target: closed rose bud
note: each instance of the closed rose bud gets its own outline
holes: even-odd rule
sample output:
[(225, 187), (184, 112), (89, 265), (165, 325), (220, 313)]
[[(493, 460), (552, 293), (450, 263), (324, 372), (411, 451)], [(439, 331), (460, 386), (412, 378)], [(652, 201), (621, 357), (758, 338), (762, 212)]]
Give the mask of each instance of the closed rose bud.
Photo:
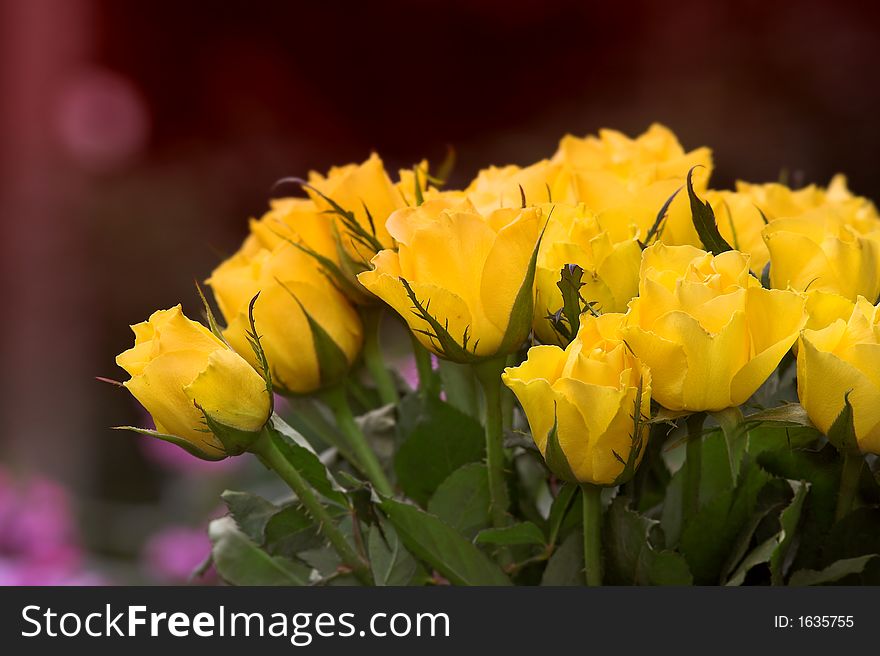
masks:
[(832, 292), (854, 300), (860, 295), (875, 301), (880, 291), (880, 233), (863, 234), (827, 210), (815, 210), (795, 218), (779, 219), (768, 224), (763, 230), (763, 237), (770, 255), (770, 281), (772, 286), (779, 289), (790, 288), (800, 291), (817, 290)]
[(361, 322), (353, 307), (320, 270), (312, 257), (288, 243), (282, 243), (272, 250), (258, 249), (252, 253), (242, 250), (224, 262), (213, 272), (209, 281), (227, 325), (223, 334), (232, 346), (254, 365), (258, 365), (249, 342), (248, 333), (250, 329), (248, 311), (250, 301), (259, 293), (253, 309), (255, 324), (268, 362), (275, 386), (282, 392), (300, 394), (310, 393), (338, 382), (344, 377), (359, 353), (362, 341)]
[[(614, 130), (601, 130), (598, 136), (579, 138), (568, 135), (562, 139), (552, 161), (565, 164), (570, 170), (576, 198), (595, 212), (615, 216), (625, 224), (636, 223), (642, 240), (646, 238), (665, 202), (679, 189), (684, 186), (687, 173), (693, 166), (701, 165), (693, 174), (694, 189), (699, 193), (705, 190), (712, 167), (712, 154), (708, 148), (700, 148), (686, 153), (672, 131), (655, 123), (642, 135), (632, 139)], [(687, 194), (681, 191), (669, 206), (660, 241), (672, 244), (700, 244), (693, 226)]]
[(152, 415), (158, 433), (179, 438), (193, 447), (193, 451), (213, 459), (226, 455), (223, 444), (208, 428), (206, 416), (219, 426), (249, 433), (259, 432), (268, 419), (271, 406), (266, 382), (245, 360), (202, 325), (187, 318), (179, 305), (171, 309), (154, 312), (148, 321), (132, 326), (135, 336), (135, 346), (117, 356), (116, 362), (132, 376), (124, 385)]
[(541, 205), (542, 214), (549, 218), (537, 259), (534, 323), (536, 333), (543, 343), (562, 343), (547, 317), (561, 309), (563, 303), (562, 294), (558, 286), (562, 266), (576, 264), (585, 270), (580, 291), (583, 301), (590, 303), (597, 313), (624, 312), (629, 302), (637, 293), (642, 249), (638, 243), (634, 226), (593, 214), (581, 204), (577, 205), (555, 203)]
[(427, 201), (419, 207), (403, 209), (392, 215), (387, 224), (388, 233), (398, 242), (398, 251), (382, 250), (372, 261), (372, 270), (360, 274), (357, 279), (371, 292), (386, 302), (403, 317), (421, 343), (439, 356), (459, 362), (472, 362), (514, 352), (525, 341), (531, 328), (536, 248), (541, 228), (540, 209), (499, 209), (483, 217), (469, 202), (459, 203), (443, 199)]
[(525, 411), (533, 438), (552, 471), (563, 479), (598, 485), (614, 485), (632, 474), (644, 453), (649, 430), (644, 420), (649, 419), (652, 384), (650, 370), (631, 353), (619, 336), (624, 315), (612, 313), (596, 317), (584, 314), (577, 337), (564, 350), (556, 346), (537, 346), (530, 349), (526, 360), (521, 366), (506, 369), (501, 379), (514, 393)]
[(658, 244), (643, 251), (638, 297), (631, 302), (623, 333), (625, 341), (653, 372), (653, 398), (672, 411), (717, 411), (742, 404), (763, 384), (795, 341), (806, 320), (803, 295), (790, 291), (763, 289), (757, 279), (749, 273), (748, 257), (737, 251), (728, 251), (715, 256), (691, 246), (669, 246)]
[(853, 425), (858, 447), (862, 452), (880, 454), (880, 308), (862, 297), (858, 299), (849, 318), (836, 320), (821, 330), (804, 330), (800, 337), (797, 365), (798, 396), (811, 421), (821, 431), (827, 435), (838, 416), (844, 410), (846, 397), (852, 407)]

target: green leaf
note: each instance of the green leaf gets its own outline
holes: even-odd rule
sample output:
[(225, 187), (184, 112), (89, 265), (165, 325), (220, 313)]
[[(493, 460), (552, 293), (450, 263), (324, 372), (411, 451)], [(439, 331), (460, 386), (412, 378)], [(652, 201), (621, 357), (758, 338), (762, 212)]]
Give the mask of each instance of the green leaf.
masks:
[(576, 497), (579, 489), (577, 485), (564, 483), (559, 490), (551, 505), (548, 517), (547, 532), (547, 543), (552, 545), (556, 543), (564, 519), (572, 504), (572, 500)]
[(805, 481), (788, 481), (795, 493), (792, 501), (780, 515), (780, 539), (770, 558), (771, 580), (772, 585), (782, 585), (792, 559), (793, 551), (796, 547), (795, 537), (803, 512), (804, 503), (810, 489), (810, 484)]
[(760, 424), (778, 424), (784, 426), (798, 426), (811, 427), (813, 426), (802, 406), (798, 403), (785, 403), (783, 405), (754, 413), (743, 418), (743, 422), (750, 426)]
[(307, 585), (309, 573), (306, 568), (286, 558), (273, 557), (258, 547), (246, 534), (239, 530), (234, 520), (230, 516), (212, 521), (209, 527), (209, 537), (212, 544), (212, 555), (215, 566), (220, 576), (227, 582), (234, 585), (272, 586), (277, 585), (299, 586)]
[(544, 533), (533, 522), (522, 522), (502, 528), (493, 528), (485, 529), (476, 536), (475, 540), (476, 544), (507, 545), (545, 545)]
[(300, 552), (312, 549), (316, 549), (326, 545), (326, 540), (321, 534), (317, 525), (298, 505), (289, 504), (277, 511), (267, 522), (264, 530), (265, 542), (264, 547), (269, 554), (296, 558)]
[(267, 357), (261, 343), (261, 337), (258, 333), (255, 325), (254, 312), (255, 305), (260, 295), (260, 291), (249, 301), (248, 312), (248, 317), (249, 327), (246, 333), (246, 337), (251, 347), (259, 367), (259, 371), (266, 384), (266, 390), (269, 395), (270, 401), (270, 414), (273, 409), (274, 401), (272, 377)]
[(845, 392), (844, 399), (844, 406), (828, 431), (828, 438), (830, 442), (842, 452), (859, 452), (859, 448), (854, 427), (853, 408), (849, 399), (852, 390)]
[(548, 562), (543, 574), (541, 582), (541, 586), (584, 586), (584, 571), (583, 532), (579, 530), (572, 532), (553, 553)]
[(130, 426), (114, 426), (112, 430), (124, 430), (133, 432), (155, 438), (175, 445), (183, 449), (191, 455), (206, 461), (217, 461), (225, 459), (227, 455), (226, 453), (218, 454), (207, 452), (185, 439), (174, 435), (166, 434), (153, 430)]
[(221, 443), (226, 454), (230, 456), (237, 456), (249, 450), (254, 443), (261, 435), (261, 431), (247, 431), (225, 425), (216, 420), (200, 406), (197, 403), (196, 406), (202, 414), (207, 427)]
[(556, 475), (560, 479), (570, 483), (577, 483), (578, 481), (570, 466), (567, 458), (559, 443), (558, 436), (558, 421), (555, 410), (555, 400), (554, 403), (554, 423), (548, 434), (545, 448), (544, 457), (546, 463), (551, 472)]
[(315, 453), (297, 443), (272, 425), (270, 429), (270, 435), (273, 443), (285, 458), (306, 480), (316, 491), (330, 501), (344, 507), (348, 505), (346, 497), (334, 484), (326, 468)]
[(840, 560), (819, 571), (806, 569), (797, 571), (792, 574), (789, 584), (791, 586), (810, 586), (834, 583), (850, 575), (862, 573), (871, 560), (878, 557), (878, 553)]
[(292, 291), (280, 280), (276, 278), (276, 282), (295, 300), (306, 318), (311, 332), (313, 346), (319, 366), (321, 387), (325, 387), (343, 380), (349, 371), (350, 364), (346, 355), (325, 329), (310, 314)]
[(484, 553), (437, 517), (420, 510), (414, 506), (386, 498), (381, 501), (381, 508), (395, 528), (401, 540), (411, 553), (439, 572), (454, 585), (491, 585), (495, 586), (510, 585), (509, 579)]
[(447, 401), (451, 405), (465, 414), (478, 420), (480, 416), (479, 407), (479, 396), (476, 379), (471, 366), (440, 359), (438, 369), (439, 375)]
[(471, 463), (463, 466), (448, 476), (436, 489), (427, 506), (428, 511), (442, 520), (466, 538), (471, 539), (482, 529), (491, 524), (489, 511), (490, 499), (487, 468), (483, 463)]
[(375, 583), (378, 586), (404, 586), (410, 583), (419, 569), (418, 563), (404, 547), (393, 527), (386, 523), (381, 527), (377, 524), (371, 527), (368, 539), (368, 550)]
[(485, 448), (482, 426), (475, 420), (435, 397), (426, 400), (411, 432), (402, 443), (395, 456), (394, 467), (399, 485), (410, 498), (424, 505), (440, 484), (453, 472), (465, 464), (482, 460)]
[(685, 525), (682, 531), (679, 548), (688, 561), (696, 585), (718, 584), (725, 564), (736, 547), (738, 537), (756, 511), (759, 493), (772, 477), (756, 466), (746, 467), (739, 483), (735, 488), (718, 495), (701, 508)]
[(695, 166), (689, 170), (687, 177), (687, 189), (690, 202), (693, 224), (700, 239), (706, 250), (716, 255), (733, 249), (720, 234), (712, 208), (709, 202), (702, 201), (696, 194), (693, 187), (692, 176)]
[(679, 192), (681, 191), (682, 187), (679, 187), (664, 203), (657, 215), (654, 223), (647, 233), (644, 242), (644, 246), (647, 247), (655, 236), (658, 240), (662, 234), (662, 229), (665, 225), (664, 220), (668, 212), (669, 207)]
[(605, 582), (609, 584), (626, 585), (692, 585), (692, 577), (686, 561), (680, 554), (667, 550), (656, 550), (661, 545), (654, 542), (662, 542), (662, 534), (658, 521), (645, 517), (629, 507), (629, 499), (625, 497), (616, 497), (606, 513), (605, 528), (605, 557), (606, 569)]
[(258, 545), (264, 544), (266, 525), (272, 516), (279, 512), (279, 506), (255, 494), (230, 490), (222, 492), (221, 497), (240, 530)]
[(693, 584), (693, 578), (685, 558), (679, 553), (667, 550), (655, 552), (649, 565), (648, 576), (651, 585), (658, 586), (689, 586)]
[(205, 296), (198, 282), (196, 281), (196, 286), (197, 292), (203, 304), (208, 325), (209, 328), (216, 337), (229, 346), (217, 321), (212, 309)]
[(579, 290), (586, 284), (582, 280), (584, 273), (584, 269), (575, 264), (567, 264), (560, 270), (560, 279), (557, 284), (563, 299), (562, 313), (567, 322), (567, 337), (568, 341), (572, 340), (577, 335), (580, 325), (580, 316), (585, 302)]
[(468, 350), (470, 340), (469, 331), (469, 325), (465, 328), (460, 342), (453, 337), (448, 331), (448, 320), (443, 324), (430, 313), (430, 307), (431, 299), (418, 299), (409, 282), (401, 276), (399, 279), (409, 299), (413, 304), (411, 312), (427, 324), (427, 329), (412, 329), (417, 333), (427, 335), (437, 352), (442, 353), (443, 357), (454, 362), (465, 364), (473, 364), (483, 359), (475, 354), (476, 343)]
[(658, 522), (645, 517), (628, 508), (629, 498), (619, 496), (613, 501), (606, 514), (604, 542), (606, 567), (605, 579), (608, 584), (625, 585), (643, 585), (649, 583), (649, 573), (653, 555), (649, 535)]
[(709, 414), (720, 424), (727, 451), (731, 474), (731, 481), (738, 478), (741, 462), (747, 448), (748, 438), (748, 431), (743, 422), (743, 415), (739, 408), (734, 407)]

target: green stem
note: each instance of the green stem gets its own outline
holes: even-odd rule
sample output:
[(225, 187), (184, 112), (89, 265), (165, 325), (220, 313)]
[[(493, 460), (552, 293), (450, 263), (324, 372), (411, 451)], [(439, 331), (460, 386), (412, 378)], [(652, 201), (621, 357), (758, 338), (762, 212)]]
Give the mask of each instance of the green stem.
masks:
[(843, 456), (843, 464), (835, 515), (835, 522), (839, 521), (851, 511), (857, 493), (860, 475), (864, 460), (861, 454), (847, 451)]
[(440, 392), (439, 387), (439, 379), (433, 369), (431, 361), (431, 354), (419, 341), (415, 335), (411, 333), (413, 352), (415, 359), (419, 381), (418, 386), (419, 392), (426, 398), (438, 397)]
[(385, 365), (381, 349), (380, 330), (382, 315), (382, 308), (370, 308), (363, 313), (364, 325), (364, 345), (363, 349), (364, 361), (372, 379), (376, 385), (382, 405), (395, 404), (399, 403), (399, 395), (393, 378)]
[[(475, 374), (482, 388), (485, 399), (485, 423), (486, 457), (490, 498), (490, 517), (494, 527), (501, 528), (507, 524), (508, 499), (507, 488), (504, 476), (504, 462), (501, 393), (501, 373), (505, 365), (505, 358), (501, 357), (474, 365)], [(512, 562), (509, 550), (503, 548), (499, 553), (502, 564), (506, 565)]]
[(357, 460), (355, 464), (370, 480), (378, 492), (385, 496), (393, 496), (393, 489), (384, 472), (374, 452), (370, 447), (363, 433), (357, 424), (348, 403), (344, 387), (340, 385), (326, 390), (321, 394), (324, 401), (333, 413), (339, 428), (345, 437)]
[(369, 568), (338, 528), (327, 510), (301, 475), (287, 460), (273, 443), (268, 430), (264, 430), (256, 442), (252, 445), (251, 450), (265, 466), (280, 476), (295, 494), (313, 520), (317, 522), (321, 532), (327, 539), (345, 564), (360, 581), (371, 586), (373, 581)]
[(602, 520), (601, 487), (590, 484), (582, 484), (583, 502), (583, 539), (586, 585), (591, 586), (602, 586), (601, 526)]
[(688, 433), (686, 451), (686, 464), (684, 486), (682, 497), (682, 519), (686, 520), (696, 514), (700, 506), (700, 494), (702, 459), (702, 430), (705, 419), (705, 413), (699, 412), (688, 416), (686, 422)]

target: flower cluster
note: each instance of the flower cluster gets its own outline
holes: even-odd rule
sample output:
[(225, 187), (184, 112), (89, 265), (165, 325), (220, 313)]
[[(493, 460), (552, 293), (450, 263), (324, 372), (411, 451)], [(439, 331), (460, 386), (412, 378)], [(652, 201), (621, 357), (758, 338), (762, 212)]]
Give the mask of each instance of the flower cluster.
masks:
[[(250, 232), (238, 252), (218, 266), (207, 280), (226, 326), (216, 321), (206, 301), (207, 328), (184, 317), (178, 305), (134, 326), (135, 346), (116, 360), (133, 377), (124, 384), (155, 418), (157, 436), (210, 460), (251, 451), (287, 482), (347, 569), (362, 582), (376, 582), (367, 555), (336, 529), (332, 505), (344, 505), (348, 486), (338, 483), (312, 452), (327, 446), (378, 491), (380, 508), (413, 555), (442, 572), (430, 549), (411, 534), (401, 494), (425, 506), (421, 488), (433, 473), (411, 471), (417, 424), (442, 404), (483, 422), (488, 513), (496, 558), (506, 573), (520, 572), (506, 537), (513, 518), (511, 461), (529, 448), (504, 441), (511, 427), (526, 426), (548, 469), (548, 479), (584, 487), (583, 533), (588, 543), (598, 505), (596, 489), (632, 481), (664, 423), (688, 425), (688, 461), (682, 472), (685, 521), (701, 510), (699, 445), (716, 424), (728, 438), (767, 425), (817, 429), (848, 458), (880, 452), (880, 310), (880, 216), (871, 201), (852, 195), (839, 175), (825, 188), (737, 182), (735, 190), (711, 190), (712, 152), (706, 147), (687, 152), (664, 126), (654, 125), (636, 139), (608, 129), (584, 138), (565, 136), (554, 155), (532, 165), (484, 168), (464, 189), (449, 189), (447, 163), (434, 172), (424, 161), (391, 177), (379, 156), (298, 179), (303, 195), (272, 200), (268, 213), (250, 222)], [(388, 308), (398, 315), (411, 335), (418, 371), (419, 411), (413, 417), (380, 351), (380, 316)], [(308, 440), (273, 413), (273, 392), (300, 399), (320, 399), (335, 418), (335, 429)], [(405, 438), (390, 470), (352, 415), (353, 399), (362, 410), (391, 405)], [(767, 409), (767, 386), (776, 389), (796, 358), (797, 398)], [(506, 413), (502, 382), (514, 393), (522, 412)], [(727, 447), (733, 485), (741, 466), (736, 444)], [(587, 547), (587, 581), (595, 582), (597, 568)], [(843, 514), (853, 506), (842, 491)], [(434, 442), (456, 437), (434, 433)]]

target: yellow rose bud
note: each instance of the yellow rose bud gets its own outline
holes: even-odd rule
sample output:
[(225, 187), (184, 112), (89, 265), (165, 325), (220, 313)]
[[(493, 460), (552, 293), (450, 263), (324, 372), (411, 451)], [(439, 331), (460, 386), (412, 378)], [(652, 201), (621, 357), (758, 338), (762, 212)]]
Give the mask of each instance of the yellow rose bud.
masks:
[(439, 356), (461, 362), (471, 362), (515, 351), (527, 337), (531, 327), (536, 247), (541, 227), (539, 209), (499, 209), (483, 217), (471, 204), (439, 199), (393, 213), (387, 224), (388, 232), (398, 243), (399, 251), (383, 250), (372, 260), (373, 270), (359, 274), (358, 279), (367, 289), (386, 302), (404, 318), (421, 343)]
[(289, 244), (283, 242), (272, 250), (260, 249), (252, 253), (240, 251), (216, 268), (208, 281), (214, 292), (219, 307), (228, 324), (223, 334), (232, 346), (254, 365), (258, 366), (248, 340), (249, 323), (248, 310), (250, 301), (259, 293), (254, 309), (254, 320), (276, 387), (285, 393), (306, 394), (338, 382), (347, 372), (359, 353), (362, 341), (362, 329), (359, 317), (348, 301), (328, 280), (310, 256)]
[(757, 279), (750, 274), (748, 257), (735, 250), (714, 256), (694, 247), (657, 244), (643, 251), (638, 297), (632, 301), (623, 332), (626, 342), (653, 372), (653, 398), (672, 411), (717, 411), (744, 403), (769, 376), (795, 341), (806, 320), (803, 296), (791, 291), (763, 289)]
[(622, 482), (621, 475), (631, 475), (641, 459), (648, 436), (648, 428), (644, 421), (650, 416), (651, 374), (648, 368), (631, 353), (619, 336), (624, 315), (611, 313), (596, 317), (584, 314), (577, 337), (564, 349), (549, 345), (533, 347), (529, 350), (527, 359), (521, 366), (505, 369), (502, 380), (516, 395), (526, 414), (534, 441), (552, 469), (560, 477), (597, 485), (610, 485)]
[(863, 235), (825, 210), (815, 210), (794, 218), (779, 219), (768, 224), (762, 232), (770, 257), (770, 285), (777, 289), (791, 288), (799, 291), (818, 290), (832, 292), (854, 300), (861, 295), (875, 301), (880, 293), (880, 238), (877, 234)]
[[(369, 235), (383, 248), (394, 248), (394, 243), (385, 226), (387, 218), (396, 210), (406, 206), (405, 198), (389, 177), (379, 156), (373, 153), (364, 163), (331, 168), (326, 177), (314, 171), (309, 174), (309, 183), (314, 190), (308, 190), (315, 203), (323, 210), (332, 210), (332, 205), (325, 199), (330, 198), (345, 211), (353, 213), (355, 220), (364, 234)], [(355, 261), (367, 263), (377, 250), (372, 243), (366, 243), (354, 238), (350, 230), (337, 220), (342, 238), (342, 246)]]
[(537, 259), (534, 323), (536, 334), (544, 343), (561, 343), (547, 316), (561, 309), (563, 301), (558, 284), (562, 267), (573, 263), (584, 269), (583, 286), (580, 291), (584, 301), (593, 303), (594, 309), (600, 313), (625, 311), (629, 302), (637, 293), (642, 249), (637, 240), (635, 228), (614, 220), (606, 220), (604, 216), (596, 216), (582, 204), (576, 205), (555, 203), (541, 205), (542, 214), (549, 218)]
[(222, 426), (245, 432), (258, 432), (269, 418), (271, 404), (266, 382), (247, 362), (202, 325), (187, 318), (179, 305), (171, 309), (154, 312), (148, 321), (131, 326), (135, 336), (135, 346), (117, 356), (116, 361), (132, 377), (123, 384), (153, 417), (157, 432), (180, 438), (208, 457), (216, 459), (226, 455), (220, 440), (208, 430), (205, 415)]
[(853, 409), (853, 422), (859, 449), (865, 453), (880, 453), (880, 307), (873, 306), (865, 298), (859, 297), (848, 320), (838, 319), (821, 330), (804, 330), (800, 338), (797, 365), (798, 396), (810, 419), (817, 428), (827, 435), (835, 420), (844, 408), (846, 394)]
[[(612, 130), (601, 130), (598, 137), (590, 136), (581, 139), (568, 135), (562, 139), (553, 160), (571, 168), (576, 198), (594, 211), (616, 217), (627, 224), (636, 223), (642, 239), (646, 238), (664, 204), (676, 190), (684, 186), (687, 173), (693, 166), (702, 165), (694, 172), (693, 181), (696, 192), (700, 194), (705, 190), (712, 167), (712, 153), (707, 147), (685, 152), (675, 135), (665, 127), (654, 123), (645, 133), (634, 139)], [(700, 244), (692, 224), (689, 200), (683, 189), (669, 206), (661, 241), (672, 244)]]
[(470, 200), (480, 213), (485, 214), (503, 207), (522, 207), (524, 194), (526, 206), (552, 202), (567, 202), (573, 199), (568, 172), (562, 163), (552, 163), (548, 160), (543, 160), (530, 166), (523, 168), (513, 165), (502, 167), (493, 166), (480, 171), (477, 176), (464, 191), (464, 195)]

